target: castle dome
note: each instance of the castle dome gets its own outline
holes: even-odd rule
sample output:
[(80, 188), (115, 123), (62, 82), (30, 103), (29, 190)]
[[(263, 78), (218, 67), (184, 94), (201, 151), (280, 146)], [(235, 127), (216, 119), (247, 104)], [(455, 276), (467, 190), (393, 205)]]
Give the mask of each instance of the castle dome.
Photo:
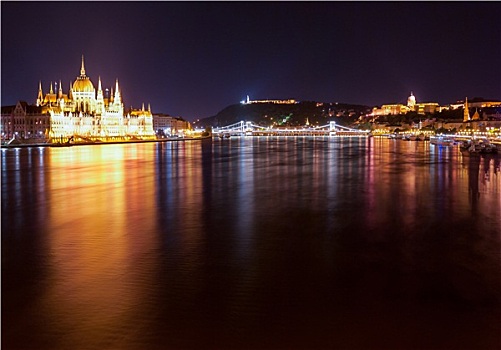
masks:
[(416, 103), (416, 99), (414, 95), (413, 96), (413, 92), (411, 92), (410, 96), (408, 98), (407, 102), (407, 106), (412, 108), (414, 107)]

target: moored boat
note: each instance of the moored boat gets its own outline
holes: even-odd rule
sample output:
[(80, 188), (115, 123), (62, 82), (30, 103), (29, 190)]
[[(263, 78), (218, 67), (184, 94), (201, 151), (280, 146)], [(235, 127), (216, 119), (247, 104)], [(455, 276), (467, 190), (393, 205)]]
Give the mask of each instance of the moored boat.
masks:
[(404, 136), (403, 139), (403, 140), (410, 141), (424, 141), (425, 139), (425, 135), (421, 133), (422, 134), (409, 134)]
[(441, 146), (453, 146), (455, 142), (453, 137), (446, 136), (442, 135), (436, 135), (434, 136), (430, 136), (430, 144)]
[(231, 138), (229, 137), (231, 136), (229, 132), (223, 132), (225, 133), (220, 133), (219, 136), (221, 139), (227, 138)]
[(462, 154), (467, 156), (470, 155), (498, 154), (498, 149), (496, 145), (492, 144), (486, 139), (474, 139), (470, 140), (464, 141), (460, 144), (460, 150)]

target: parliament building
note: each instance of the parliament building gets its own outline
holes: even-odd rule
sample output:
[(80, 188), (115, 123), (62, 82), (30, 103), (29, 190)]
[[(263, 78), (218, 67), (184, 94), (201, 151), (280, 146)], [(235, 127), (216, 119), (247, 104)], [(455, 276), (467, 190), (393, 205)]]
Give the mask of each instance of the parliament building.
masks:
[(40, 81), (35, 106), (31, 106), (24, 102), (20, 102), (10, 111), (2, 109), (2, 138), (20, 137), (24, 138), (43, 137), (48, 141), (57, 142), (64, 141), (69, 139), (87, 141), (97, 140), (106, 141), (113, 140), (146, 139), (155, 139), (155, 133), (153, 129), (153, 117), (150, 106), (146, 111), (143, 104), (141, 109), (125, 112), (118, 80), (116, 80), (115, 87), (109, 94), (103, 91), (100, 77), (98, 81), (97, 90), (86, 73), (83, 55), (82, 58), (80, 74), (64, 93), (61, 83), (54, 90), (51, 82), (50, 91), (44, 94)]

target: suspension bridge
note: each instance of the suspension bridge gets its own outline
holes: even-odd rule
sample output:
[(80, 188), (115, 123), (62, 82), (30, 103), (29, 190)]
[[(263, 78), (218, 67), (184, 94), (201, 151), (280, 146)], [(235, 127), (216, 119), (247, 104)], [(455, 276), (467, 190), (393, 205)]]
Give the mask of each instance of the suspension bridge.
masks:
[(214, 137), (227, 138), (233, 136), (369, 136), (370, 131), (354, 129), (339, 125), (332, 121), (325, 125), (313, 127), (265, 127), (253, 124), (252, 122), (247, 122), (242, 121), (222, 127), (213, 128), (212, 133)]

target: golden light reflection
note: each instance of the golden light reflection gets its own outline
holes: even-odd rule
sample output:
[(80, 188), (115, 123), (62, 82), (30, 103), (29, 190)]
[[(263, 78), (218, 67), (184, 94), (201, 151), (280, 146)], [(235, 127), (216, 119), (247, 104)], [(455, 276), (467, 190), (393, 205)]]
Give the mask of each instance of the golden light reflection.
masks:
[[(157, 247), (154, 193), (154, 175), (153, 162), (142, 161), (141, 154), (146, 145), (141, 150), (133, 149), (139, 145), (108, 145), (98, 147), (86, 146), (63, 149), (51, 149), (52, 170), (49, 185), (53, 196), (48, 213), (51, 259), (52, 282), (47, 292), (50, 296), (45, 299), (50, 307), (51, 320), (58, 322), (58, 328), (66, 330), (61, 336), (61, 342), (69, 346), (74, 342), (72, 330), (78, 329), (77, 334), (84, 330), (89, 334), (89, 344), (105, 344), (107, 339), (98, 337), (113, 337), (112, 333), (102, 332), (101, 329), (119, 329), (133, 326), (134, 315), (139, 309), (143, 312), (152, 291), (144, 288), (147, 280), (153, 278), (154, 270), (146, 275), (142, 269), (139, 277), (135, 264)], [(78, 318), (73, 317), (75, 312), (88, 317)], [(145, 283), (138, 283), (142, 279)]]

